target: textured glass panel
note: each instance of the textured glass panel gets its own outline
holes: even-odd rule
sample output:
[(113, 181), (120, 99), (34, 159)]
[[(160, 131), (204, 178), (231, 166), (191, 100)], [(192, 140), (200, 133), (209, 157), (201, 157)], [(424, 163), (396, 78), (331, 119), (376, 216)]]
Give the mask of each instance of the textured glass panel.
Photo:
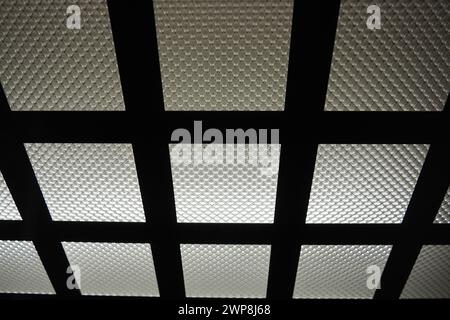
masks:
[(450, 299), (450, 245), (427, 245), (422, 247), (421, 251), (402, 293), (400, 298), (416, 298), (420, 299), (433, 298), (441, 298)]
[[(341, 5), (325, 109), (329, 111), (431, 111), (442, 110), (450, 87), (450, 62), (448, 55), (450, 48), (448, 33), (450, 29), (450, 2), (446, 0), (377, 0), (342, 0)], [(369, 15), (367, 9), (369, 5), (379, 5), (381, 12), (381, 29), (369, 30), (366, 24)]]
[[(46, 0), (23, 1), (19, 0), (0, 0), (0, 78), (12, 110), (26, 111), (59, 110), (70, 111), (81, 110), (85, 111), (96, 110), (124, 110), (123, 101), (106, 1), (102, 0), (60, 0), (56, 1)], [(69, 16), (67, 10), (70, 5), (78, 5), (80, 9), (81, 29), (67, 29), (66, 20)]]
[(23, 293), (46, 294), (55, 294), (54, 290), (33, 244), (31, 241), (0, 241), (0, 292), (5, 293)]
[(83, 295), (108, 295), (131, 296), (159, 296), (159, 292), (155, 272), (150, 244), (109, 243), (87, 243), (65, 242), (63, 245), (72, 268), (78, 267), (80, 272), (80, 281), (78, 284)]
[(318, 151), (306, 222), (311, 223), (401, 223), (411, 196), (414, 189), (428, 149), (428, 145), (320, 145)]
[(367, 283), (368, 277), (375, 274), (372, 270), (367, 271), (368, 266), (377, 266), (382, 273), (392, 246), (368, 245), (306, 245), (301, 247), (301, 253), (298, 267), (294, 293), (294, 298), (310, 298), (355, 299), (372, 298), (376, 289), (369, 289)]
[(435, 219), (434, 223), (450, 223), (450, 188), (448, 188), (447, 192), (439, 210)]
[(19, 213), (15, 203), (12, 197), (1, 172), (0, 173), (0, 220), (21, 220), (21, 217)]
[(185, 282), (186, 294), (189, 297), (219, 297), (242, 298), (263, 298), (266, 296), (270, 256), (270, 246), (264, 245), (197, 245), (183, 244), (181, 247), (183, 270)]
[(269, 0), (230, 0), (226, 1), (206, 0), (155, 0), (154, 4), (165, 104), (166, 110), (283, 110), (284, 106), (293, 4), (292, 0), (273, 1)]
[(119, 221), (126, 222), (131, 221), (144, 222), (145, 219), (132, 149), (131, 145), (121, 144), (26, 144), (26, 148), (53, 220), (78, 221)]
[(274, 216), (279, 161), (280, 145), (251, 145), (245, 144), (230, 145), (220, 145), (216, 144), (202, 145), (177, 144), (170, 146), (173, 179), (177, 216), (178, 222), (223, 223), (272, 223)]

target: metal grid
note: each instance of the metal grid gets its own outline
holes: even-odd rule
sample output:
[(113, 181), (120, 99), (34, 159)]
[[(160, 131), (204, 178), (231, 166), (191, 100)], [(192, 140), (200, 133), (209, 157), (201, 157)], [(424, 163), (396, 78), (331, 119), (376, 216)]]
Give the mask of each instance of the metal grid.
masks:
[[(69, 263), (60, 242), (117, 242), (150, 243), (161, 298), (186, 298), (179, 244), (271, 244), (267, 299), (292, 299), (301, 245), (393, 245), (382, 276), (382, 288), (375, 291), (374, 299), (398, 299), (422, 246), (426, 244), (450, 244), (448, 225), (432, 224), (449, 186), (449, 168), (448, 139), (444, 129), (448, 115), (448, 99), (442, 114), (384, 114), (376, 115), (323, 112), (335, 36), (340, 1), (308, 2), (295, 2), (294, 7), (285, 108), (283, 112), (264, 113), (255, 112), (181, 112), (177, 114), (164, 111), (164, 105), (152, 2), (131, 3), (109, 0), (108, 6), (126, 109), (124, 115), (75, 113), (68, 115), (49, 113), (18, 114), (11, 112), (4, 91), (0, 92), (0, 108), (2, 125), (1, 138), (5, 153), (0, 158), (0, 168), (24, 221), (0, 221), (0, 236), (2, 240), (32, 240), (58, 297), (82, 298), (79, 290), (69, 290), (66, 286), (66, 271)], [(274, 224), (177, 224), (169, 153), (170, 133), (175, 128), (191, 128), (193, 119), (203, 119), (205, 126), (225, 132), (225, 128), (279, 128), (281, 132), (281, 150)], [(388, 225), (305, 225), (318, 144), (331, 143), (418, 143), (431, 144), (402, 223), (398, 226)], [(85, 223), (53, 222), (22, 143), (80, 143), (132, 143), (146, 219), (146, 223)], [(313, 124), (314, 130), (301, 129), (302, 124)], [(149, 94), (148, 80), (150, 76), (152, 86)]]

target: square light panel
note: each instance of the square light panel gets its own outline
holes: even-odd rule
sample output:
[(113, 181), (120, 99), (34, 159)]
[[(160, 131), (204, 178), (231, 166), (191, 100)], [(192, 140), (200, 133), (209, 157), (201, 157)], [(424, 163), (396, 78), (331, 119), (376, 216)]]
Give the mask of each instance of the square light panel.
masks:
[[(91, 111), (124, 110), (123, 98), (116, 60), (106, 1), (102, 0), (60, 0), (56, 1), (46, 0), (25, 1), (19, 0), (0, 0), (0, 20), (2, 24), (0, 30), (0, 78), (11, 109), (15, 111)], [(79, 18), (80, 24), (76, 24)]]
[(273, 223), (274, 216), (279, 164), (280, 145), (216, 144), (204, 145), (200, 144), (171, 144), (170, 152), (177, 217), (178, 223)]
[(73, 269), (78, 268), (80, 277), (78, 285), (83, 295), (102, 295), (125, 296), (159, 296), (159, 292), (150, 244), (110, 243), (91, 243), (65, 242), (63, 245), (70, 263)]
[(401, 298), (424, 299), (450, 299), (450, 245), (427, 245), (423, 246), (401, 295)]
[(9, 190), (1, 172), (0, 173), (0, 220), (22, 220), (19, 212)]
[(154, 7), (165, 104), (166, 110), (175, 111), (183, 110), (248, 111), (279, 111), (284, 109), (293, 4), (293, 0), (263, 1), (243, 0), (220, 1), (210, 0), (154, 0)]
[(54, 290), (38, 254), (32, 242), (30, 241), (0, 241), (0, 292), (5, 293), (45, 294), (55, 294)]
[(316, 162), (306, 221), (308, 223), (401, 223), (413, 192), (428, 150), (428, 145), (396, 144), (397, 145), (368, 144), (364, 145), (356, 144), (343, 144), (339, 145), (319, 145)]
[(145, 222), (145, 218), (137, 175), (135, 165), (132, 147), (126, 144), (26, 144), (27, 151), (53, 220), (66, 221), (105, 221), (128, 222)]
[[(340, 10), (325, 108), (328, 111), (439, 111), (443, 110), (450, 86), (450, 61), (448, 57), (450, 46), (448, 35), (450, 28), (450, 2), (446, 0), (342, 0)], [(376, 5), (379, 9), (380, 21), (380, 29), (369, 29), (366, 21), (373, 22), (369, 17), (378, 14), (371, 5)]]
[(368, 278), (375, 275), (379, 270), (381, 276), (392, 246), (387, 245), (302, 245), (294, 292), (294, 298), (319, 299), (368, 299), (373, 297), (376, 289), (373, 285), (372, 280)]
[(264, 245), (217, 245), (181, 244), (181, 251), (184, 277), (187, 297), (214, 297), (237, 298), (263, 298), (266, 296), (270, 256), (270, 246)]

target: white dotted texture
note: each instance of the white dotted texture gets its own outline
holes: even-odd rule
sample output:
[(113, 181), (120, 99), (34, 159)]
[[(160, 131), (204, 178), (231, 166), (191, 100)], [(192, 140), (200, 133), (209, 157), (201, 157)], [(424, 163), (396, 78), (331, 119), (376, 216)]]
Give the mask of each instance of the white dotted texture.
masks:
[(0, 220), (22, 220), (19, 212), (8, 188), (2, 174), (0, 173)]
[(269, 1), (235, 0), (224, 1), (208, 0), (155, 0), (154, 5), (165, 105), (166, 110), (175, 111), (181, 110), (250, 111), (279, 111), (284, 109), (293, 4), (292, 0)]
[(159, 292), (153, 260), (150, 244), (111, 243), (87, 243), (65, 242), (63, 245), (71, 265), (79, 268), (80, 274), (80, 281), (77, 283), (83, 295), (138, 296), (159, 296)]
[(270, 246), (264, 245), (217, 245), (181, 244), (181, 251), (184, 277), (187, 297), (214, 297), (237, 298), (265, 298), (266, 296), (269, 267), (270, 253)]
[(436, 216), (434, 223), (450, 223), (450, 189), (449, 187), (439, 210)]
[(401, 223), (413, 192), (428, 150), (428, 145), (374, 145), (319, 145), (306, 222), (311, 223)]
[(428, 245), (423, 246), (401, 295), (401, 298), (424, 299), (450, 299), (450, 245)]
[(34, 246), (31, 241), (0, 241), (0, 292), (5, 293), (47, 294), (55, 294), (54, 290)]
[(301, 251), (294, 292), (294, 298), (319, 299), (371, 299), (376, 291), (367, 287), (367, 280), (369, 276), (374, 274), (373, 272), (367, 273), (367, 268), (374, 265), (379, 267), (382, 273), (392, 247), (388, 245), (306, 245), (301, 247)]
[[(91, 111), (124, 110), (123, 100), (106, 2), (102, 0), (26, 0), (0, 0), (0, 78), (12, 110), (17, 111)], [(67, 9), (71, 5), (79, 5), (81, 12), (81, 29), (68, 29), (66, 25)]]
[[(342, 0), (340, 10), (325, 110), (330, 111), (438, 111), (442, 110), (450, 88), (450, 62), (449, 57), (450, 43), (448, 35), (450, 28), (450, 2), (446, 0), (395, 0)], [(366, 25), (368, 17), (367, 9), (369, 5), (378, 5), (381, 10), (381, 29), (369, 30)]]
[(105, 221), (128, 222), (145, 222), (145, 218), (132, 149), (131, 145), (123, 144), (26, 144), (27, 151), (51, 215), (54, 220), (65, 221)]
[(205, 145), (199, 144), (171, 144), (170, 151), (177, 218), (177, 222), (206, 223), (273, 223), (274, 216), (279, 164), (280, 145), (216, 144)]

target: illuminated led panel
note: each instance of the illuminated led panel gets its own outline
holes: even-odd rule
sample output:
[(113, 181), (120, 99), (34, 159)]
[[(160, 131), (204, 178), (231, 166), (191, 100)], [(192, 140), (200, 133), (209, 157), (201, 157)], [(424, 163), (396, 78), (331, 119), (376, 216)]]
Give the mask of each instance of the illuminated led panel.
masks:
[[(367, 267), (374, 266), (378, 267), (381, 275), (391, 250), (391, 246), (379, 245), (305, 245), (301, 247), (301, 251), (294, 291), (294, 298), (320, 299), (324, 298), (339, 299), (369, 299), (373, 297), (376, 290), (367, 286), (369, 277), (374, 276), (375, 271)], [(372, 285), (372, 280), (368, 282)]]
[(212, 144), (208, 145), (194, 144), (179, 144), (170, 146), (170, 151), (177, 218), (178, 222), (207, 223), (272, 223), (274, 216), (279, 161), (280, 145), (246, 145), (240, 144), (232, 145)]
[(319, 145), (306, 221), (308, 223), (401, 223), (413, 192), (428, 149), (428, 145), (344, 145)]
[(33, 244), (31, 241), (0, 241), (0, 292), (5, 293), (21, 293), (44, 294), (55, 294), (54, 290)]
[[(378, 0), (342, 0), (340, 10), (325, 109), (329, 111), (437, 111), (443, 109), (450, 85), (450, 61), (448, 57), (450, 46), (448, 35), (450, 28), (450, 2), (446, 0)], [(370, 15), (366, 9), (371, 5), (379, 5), (381, 17), (381, 29), (369, 30), (366, 23)]]
[(189, 297), (218, 297), (241, 298), (263, 298), (266, 296), (270, 256), (270, 246), (264, 245), (219, 245), (181, 244), (181, 250), (184, 278), (185, 282), (186, 294)]
[(246, 111), (252, 110), (265, 111), (283, 110), (284, 106), (293, 4), (293, 0), (280, 0), (276, 1), (266, 0), (235, 0), (227, 1), (205, 0), (155, 0), (154, 5), (165, 105), (166, 110), (208, 110), (227, 111), (231, 110)]
[(26, 148), (48, 207), (54, 220), (69, 221), (93, 221), (144, 222), (145, 219), (132, 149), (131, 145), (121, 144), (26, 144)]
[(0, 220), (21, 220), (21, 217), (19, 213), (15, 203), (12, 197), (1, 172), (0, 173)]
[(437, 298), (450, 299), (450, 245), (426, 245), (423, 246), (401, 295), (401, 298), (406, 298), (429, 299)]
[(155, 272), (150, 244), (109, 243), (87, 243), (65, 242), (63, 245), (71, 266), (79, 267), (80, 281), (81, 282), (77, 283), (83, 295), (105, 295), (128, 296), (159, 296), (159, 292)]
[[(15, 0), (0, 0), (0, 19), (1, 23), (0, 34), (0, 78), (12, 110), (25, 111), (87, 111), (124, 110), (123, 101), (106, 1), (102, 0), (60, 0), (56, 1), (44, 0), (27, 1)], [(67, 18), (75, 12), (67, 9), (72, 5), (77, 5), (80, 10), (81, 26), (80, 30), (67, 28)]]
[(447, 191), (447, 192), (439, 210), (435, 219), (434, 223), (450, 223), (450, 187)]

